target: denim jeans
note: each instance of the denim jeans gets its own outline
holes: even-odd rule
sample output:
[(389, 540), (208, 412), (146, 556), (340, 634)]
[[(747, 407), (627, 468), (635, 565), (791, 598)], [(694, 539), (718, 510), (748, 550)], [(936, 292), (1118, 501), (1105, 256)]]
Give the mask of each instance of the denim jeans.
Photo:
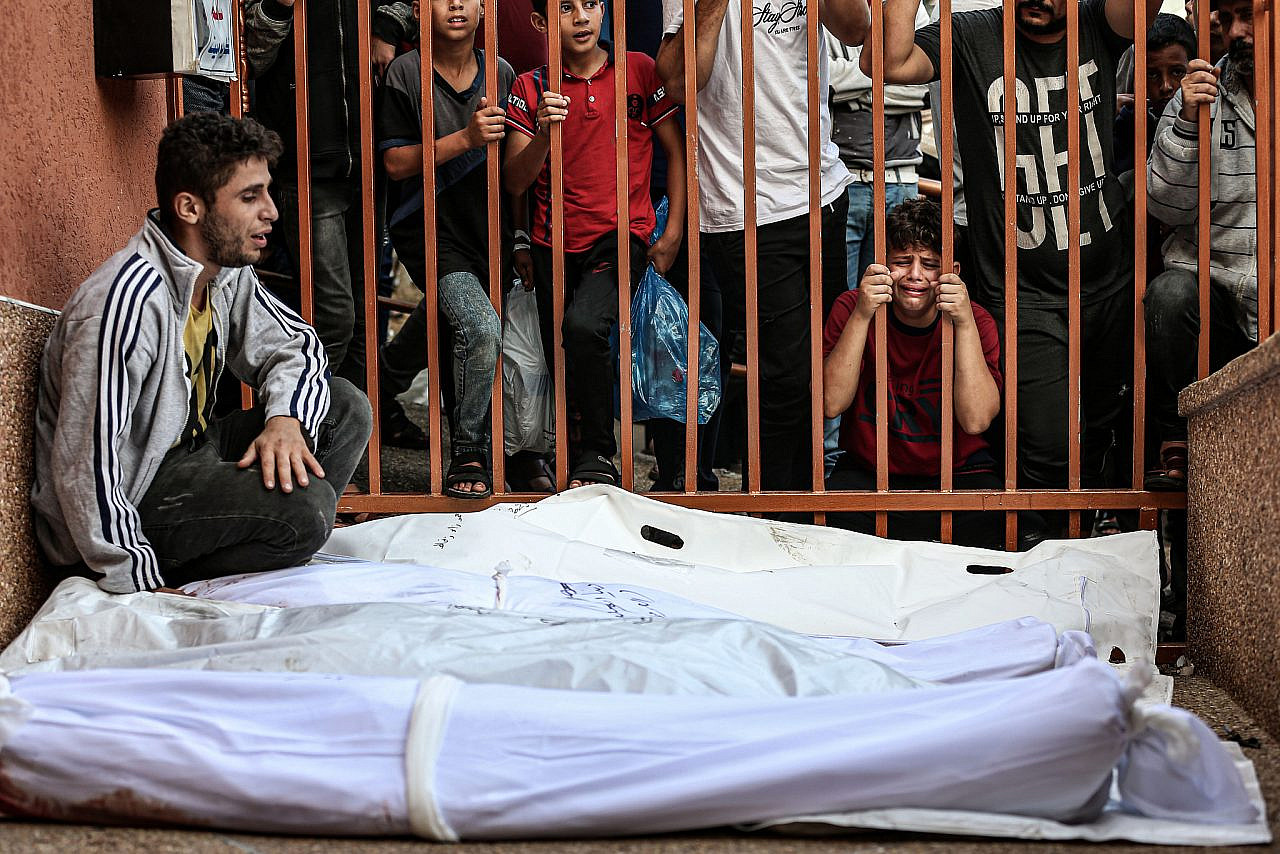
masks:
[[(856, 289), (863, 273), (874, 260), (874, 248), (873, 185), (856, 181), (847, 187), (849, 206), (845, 229), (845, 239), (847, 254), (847, 285), (849, 290)], [(887, 183), (886, 188), (886, 213), (891, 211), (905, 200), (918, 196), (917, 184)]]
[(162, 462), (148, 490), (137, 506), (143, 532), (156, 552), (165, 584), (173, 586), (234, 573), (265, 571), (298, 565), (311, 557), (324, 543), (332, 530), (337, 503), (365, 449), (371, 427), (371, 411), (365, 395), (349, 383), (337, 378), (330, 380), (331, 404), (315, 439), (314, 454), (326, 474), (322, 479), (310, 474), (307, 488), (296, 484), (292, 493), (265, 489), (258, 463), (241, 470), (236, 464), (264, 427), (263, 409), (237, 411), (214, 421), (194, 448), (184, 442), (170, 451)]
[[(323, 181), (312, 181), (310, 194), (313, 302), (312, 324), (325, 348), (331, 371), (337, 374), (345, 359), (351, 342), (355, 320), (353, 282), (363, 282), (359, 251), (350, 251), (349, 243), (360, 240), (359, 211), (352, 208), (353, 188), (347, 180)], [(278, 201), (279, 225), (283, 231), (285, 244), (295, 271), (300, 271), (298, 217), (298, 188), (296, 183), (281, 182), (275, 186)]]
[[(873, 205), (874, 188), (872, 184), (855, 181), (846, 188), (849, 206), (845, 229), (847, 288), (852, 291), (857, 288), (861, 278), (867, 267), (874, 262), (874, 228)], [(837, 461), (843, 453), (838, 446), (838, 440), (841, 416), (824, 419), (824, 468), (827, 476), (831, 475)], [(907, 199), (915, 198), (918, 194), (917, 184), (886, 183), (886, 214)]]
[[(493, 385), (501, 343), (500, 321), (487, 293), (476, 276), (469, 272), (452, 272), (439, 279), (437, 287), (438, 305), (452, 329), (452, 357), (453, 395), (451, 418), (452, 454), (476, 452), (488, 453), (490, 444), (489, 419)], [(417, 374), (428, 366), (427, 322), (424, 299), (413, 311), (397, 335), (382, 350), (382, 394), (393, 397), (407, 389)], [(424, 271), (416, 271), (406, 263), (411, 276), (424, 275)]]

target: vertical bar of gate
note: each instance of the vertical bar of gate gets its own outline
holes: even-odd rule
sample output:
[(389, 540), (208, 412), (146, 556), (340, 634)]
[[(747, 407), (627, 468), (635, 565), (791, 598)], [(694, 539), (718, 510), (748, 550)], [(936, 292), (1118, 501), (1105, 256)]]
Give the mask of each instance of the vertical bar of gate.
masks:
[(443, 444), (441, 430), (441, 384), (442, 372), (439, 355), (438, 293), (438, 270), (436, 250), (436, 198), (433, 53), (432, 49), (433, 19), (428, 4), (420, 17), (420, 72), (422, 147), (422, 168), (425, 266), (423, 286), (427, 339), (424, 343), (427, 349), (428, 448), (429, 492), (436, 495), (442, 491)]
[(184, 112), (182, 82), (182, 77), (177, 74), (171, 74), (166, 77), (166, 104), (167, 122), (171, 123), (182, 117)]
[(1256, 134), (1255, 190), (1256, 210), (1257, 331), (1259, 344), (1267, 337), (1274, 308), (1272, 303), (1273, 259), (1272, 223), (1273, 211), (1269, 184), (1272, 173), (1273, 115), (1272, 93), (1274, 68), (1272, 62), (1273, 48), (1270, 27), (1271, 3), (1266, 0), (1253, 0), (1255, 52), (1255, 68), (1262, 72), (1255, 71), (1255, 112)]
[[(500, 319), (503, 315), (503, 286), (500, 165), (501, 149), (499, 141), (491, 141), (486, 148), (488, 231), (488, 283), (490, 299)], [(503, 355), (500, 345), (491, 395), (491, 416), (490, 421), (491, 443), (492, 491), (496, 496), (505, 492), (505, 463), (503, 393)], [(500, 102), (498, 74), (499, 56), (497, 45), (497, 11), (490, 0), (490, 14), (484, 24), (485, 93), (488, 105), (498, 106)]]
[(631, 294), (629, 177), (627, 95), (626, 21), (624, 0), (615, 0), (613, 6), (615, 133), (617, 228), (618, 321), (619, 325), (620, 442), (622, 487), (630, 492), (633, 488), (634, 470), (632, 398), (632, 360), (630, 314), (630, 298)]
[(248, 66), (244, 35), (244, 9), (243, 0), (232, 0), (233, 18), (233, 47), (236, 58), (236, 78), (230, 85), (230, 111), (232, 116), (240, 118), (248, 111), (248, 87), (246, 83), (248, 76)]
[(377, 268), (379, 257), (379, 236), (376, 232), (374, 189), (375, 151), (373, 121), (373, 76), (371, 52), (372, 11), (368, 3), (357, 3), (357, 20), (360, 145), (360, 200), (361, 206), (363, 278), (362, 298), (355, 308), (364, 314), (364, 348), (366, 356), (365, 377), (369, 399), (375, 402), (372, 408), (373, 425), (368, 446), (368, 493), (375, 494), (381, 493), (380, 446), (380, 407), (375, 404), (379, 399), (379, 362), (377, 309)]
[[(1199, 154), (1198, 173), (1197, 231), (1199, 300), (1198, 379), (1208, 376), (1210, 364), (1209, 335), (1210, 305), (1209, 297), (1210, 257), (1210, 198), (1211, 162), (1209, 154), (1211, 146), (1211, 121), (1210, 110), (1206, 107), (1201, 107), (1198, 112), (1198, 148)], [(1197, 0), (1197, 28), (1199, 57), (1210, 62), (1210, 0)]]
[[(699, 193), (697, 164), (698, 144), (696, 50), (694, 31), (695, 0), (683, 0), (683, 10), (684, 104), (684, 113), (686, 128), (686, 189), (687, 215), (686, 242), (688, 277), (689, 330), (686, 360), (685, 493), (697, 492), (698, 450), (698, 417), (700, 386), (700, 254)], [(720, 359), (730, 358), (722, 339)]]
[(309, 132), (309, 71), (307, 41), (307, 3), (296, 3), (293, 12), (293, 40), (295, 75), (296, 163), (297, 175), (298, 277), (301, 316), (310, 325), (314, 318), (312, 263), (311, 202), (311, 174)]
[[(876, 264), (886, 264), (885, 220), (886, 192), (884, 171), (885, 151), (884, 58), (883, 52), (884, 30), (884, 12), (882, 3), (871, 2), (872, 17), (870, 34), (872, 55), (873, 107), (873, 249)], [(874, 322), (875, 348), (875, 380), (876, 490), (882, 493), (888, 491), (888, 434), (887, 315), (889, 310), (888, 306), (876, 313)], [(888, 536), (888, 516), (884, 510), (876, 510), (876, 535), (882, 537)]]
[[(1081, 318), (1080, 227), (1080, 147), (1079, 4), (1074, 2), (1067, 2), (1067, 52), (1065, 72), (1067, 85), (1068, 177), (1066, 190), (1068, 198), (1067, 224), (1068, 260), (1068, 490), (1079, 490), (1081, 483)], [(1080, 535), (1080, 512), (1072, 510), (1069, 515), (1069, 535), (1074, 538)]]
[[(949, 316), (944, 315), (939, 318), (941, 325), (941, 417), (940, 490), (945, 493), (953, 491), (954, 445), (954, 328)], [(939, 163), (950, 165), (953, 161), (953, 137), (949, 131), (953, 126), (952, 82), (953, 78), (951, 0), (941, 0), (939, 7), (940, 41), (940, 124), (947, 132), (940, 134)], [(942, 273), (952, 272), (954, 260), (954, 180), (943, 180), (941, 197), (942, 209)], [(943, 543), (951, 543), (953, 538), (953, 515), (951, 511), (942, 511), (940, 525), (940, 537)]]
[(1147, 115), (1147, 36), (1145, 0), (1134, 0), (1134, 164), (1134, 312), (1132, 477), (1132, 487), (1135, 491), (1143, 489), (1145, 437), (1145, 371), (1146, 355), (1144, 302), (1147, 274)]
[[(562, 123), (551, 124), (550, 137), (550, 169), (553, 316), (554, 391), (555, 399), (556, 482), (558, 490), (564, 490), (568, 484), (568, 443), (565, 353), (563, 347), (563, 326), (565, 306), (565, 252), (564, 229), (565, 214), (563, 193), (564, 173)], [(563, 77), (560, 15), (556, 4), (548, 2), (548, 73), (547, 90), (562, 94)]]
[[(245, 84), (248, 75), (247, 54), (245, 50), (243, 4), (240, 0), (232, 0), (232, 27), (233, 49), (236, 60), (236, 74), (229, 87), (229, 110), (232, 117), (242, 118), (247, 108), (247, 92), (248, 88)], [(241, 382), (241, 409), (251, 409), (254, 404), (254, 393), (252, 387)]]
[(744, 209), (744, 274), (747, 359), (747, 426), (748, 468), (747, 487), (749, 493), (758, 493), (761, 488), (760, 455), (760, 411), (757, 270), (756, 148), (754, 107), (755, 97), (754, 70), (754, 13), (752, 0), (742, 0), (741, 20), (742, 66), (743, 161)]
[[(812, 4), (806, 18), (807, 53), (806, 58), (807, 85), (808, 202), (809, 246), (811, 409), (810, 415), (811, 485), (814, 492), (825, 492), (824, 475), (823, 386), (822, 349), (823, 295), (821, 149), (822, 144), (819, 81), (820, 44), (818, 14)], [(818, 513), (813, 517), (816, 524), (825, 524), (826, 513)]]
[[(1005, 242), (1004, 318), (1005, 378), (1005, 488), (1008, 493), (1017, 490), (1018, 382), (1018, 250), (1017, 173), (1017, 88), (1016, 65), (1016, 3), (1005, 3), (1003, 23), (1003, 65), (1004, 89), (1003, 163)], [(1006, 513), (1006, 549), (1016, 550), (1018, 535), (1018, 517), (1014, 510)], [(951, 128), (944, 126), (944, 131), (950, 134)]]

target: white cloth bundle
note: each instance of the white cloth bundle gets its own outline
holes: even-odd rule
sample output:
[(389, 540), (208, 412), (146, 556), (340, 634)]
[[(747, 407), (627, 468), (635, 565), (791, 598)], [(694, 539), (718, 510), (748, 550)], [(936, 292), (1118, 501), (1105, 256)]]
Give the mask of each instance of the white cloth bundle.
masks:
[[(488, 576), (505, 565), (510, 579), (527, 574), (561, 581), (637, 585), (807, 634), (832, 634), (887, 640), (920, 640), (1032, 615), (1061, 631), (1088, 631), (1105, 659), (1116, 646), (1130, 659), (1154, 660), (1160, 583), (1157, 543), (1151, 531), (1074, 541), (1049, 541), (1026, 553), (1008, 553), (932, 543), (891, 541), (837, 529), (777, 522), (680, 508), (610, 487), (593, 484), (528, 505), (497, 505), (468, 514), (420, 514), (383, 519), (335, 530), (324, 551), (365, 560), (426, 564)], [(974, 574), (966, 570), (976, 564), (1011, 568), (1008, 574)], [(675, 537), (653, 535), (655, 528)]]
[(1072, 666), (1018, 679), (866, 695), (805, 698), (657, 697), (461, 684), (444, 676), (428, 681), (341, 676), (114, 670), (26, 675), (11, 680), (16, 699), (0, 705), (0, 732), (12, 732), (0, 755), (6, 774), (4, 799), (12, 812), (62, 819), (152, 821), (246, 830), (335, 834), (399, 834), (411, 829), (439, 840), (630, 834), (708, 827), (806, 814), (897, 806), (1009, 813), (1061, 821), (1090, 820), (1101, 814), (1119, 761), (1121, 800), (1132, 808), (1185, 811), (1203, 823), (1252, 822), (1257, 814), (1228, 758), (1206, 727), (1178, 710), (1134, 715), (1138, 686), (1126, 686), (1103, 664), (1085, 659)]

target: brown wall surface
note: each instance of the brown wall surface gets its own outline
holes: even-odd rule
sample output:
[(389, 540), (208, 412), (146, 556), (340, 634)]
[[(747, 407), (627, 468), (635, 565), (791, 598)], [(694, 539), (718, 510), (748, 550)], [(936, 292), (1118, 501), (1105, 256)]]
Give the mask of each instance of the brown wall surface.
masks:
[(154, 205), (154, 146), (166, 120), (164, 81), (96, 80), (93, 70), (92, 0), (3, 0), (3, 22), (0, 26), (0, 158), (0, 294), (59, 309), (81, 281), (139, 229), (145, 211)]

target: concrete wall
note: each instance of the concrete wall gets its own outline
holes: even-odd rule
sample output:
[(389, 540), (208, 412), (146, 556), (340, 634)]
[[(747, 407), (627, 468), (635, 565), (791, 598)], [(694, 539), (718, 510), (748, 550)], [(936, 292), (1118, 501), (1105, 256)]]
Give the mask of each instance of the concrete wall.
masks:
[(1276, 737), (1280, 737), (1280, 680), (1276, 676), (1275, 647), (1280, 634), (1280, 452), (1280, 336), (1274, 336), (1216, 373), (1183, 391), (1178, 402), (1188, 419), (1190, 463), (1188, 486), (1188, 562), (1187, 621), (1189, 652), (1199, 674), (1208, 675)]
[(92, 0), (4, 0), (0, 29), (0, 115), (4, 118), (0, 139), (0, 245), (5, 251), (0, 270), (0, 294), (59, 309), (76, 286), (139, 228), (144, 211), (153, 206), (154, 146), (166, 120), (164, 81), (97, 80), (93, 73)]

